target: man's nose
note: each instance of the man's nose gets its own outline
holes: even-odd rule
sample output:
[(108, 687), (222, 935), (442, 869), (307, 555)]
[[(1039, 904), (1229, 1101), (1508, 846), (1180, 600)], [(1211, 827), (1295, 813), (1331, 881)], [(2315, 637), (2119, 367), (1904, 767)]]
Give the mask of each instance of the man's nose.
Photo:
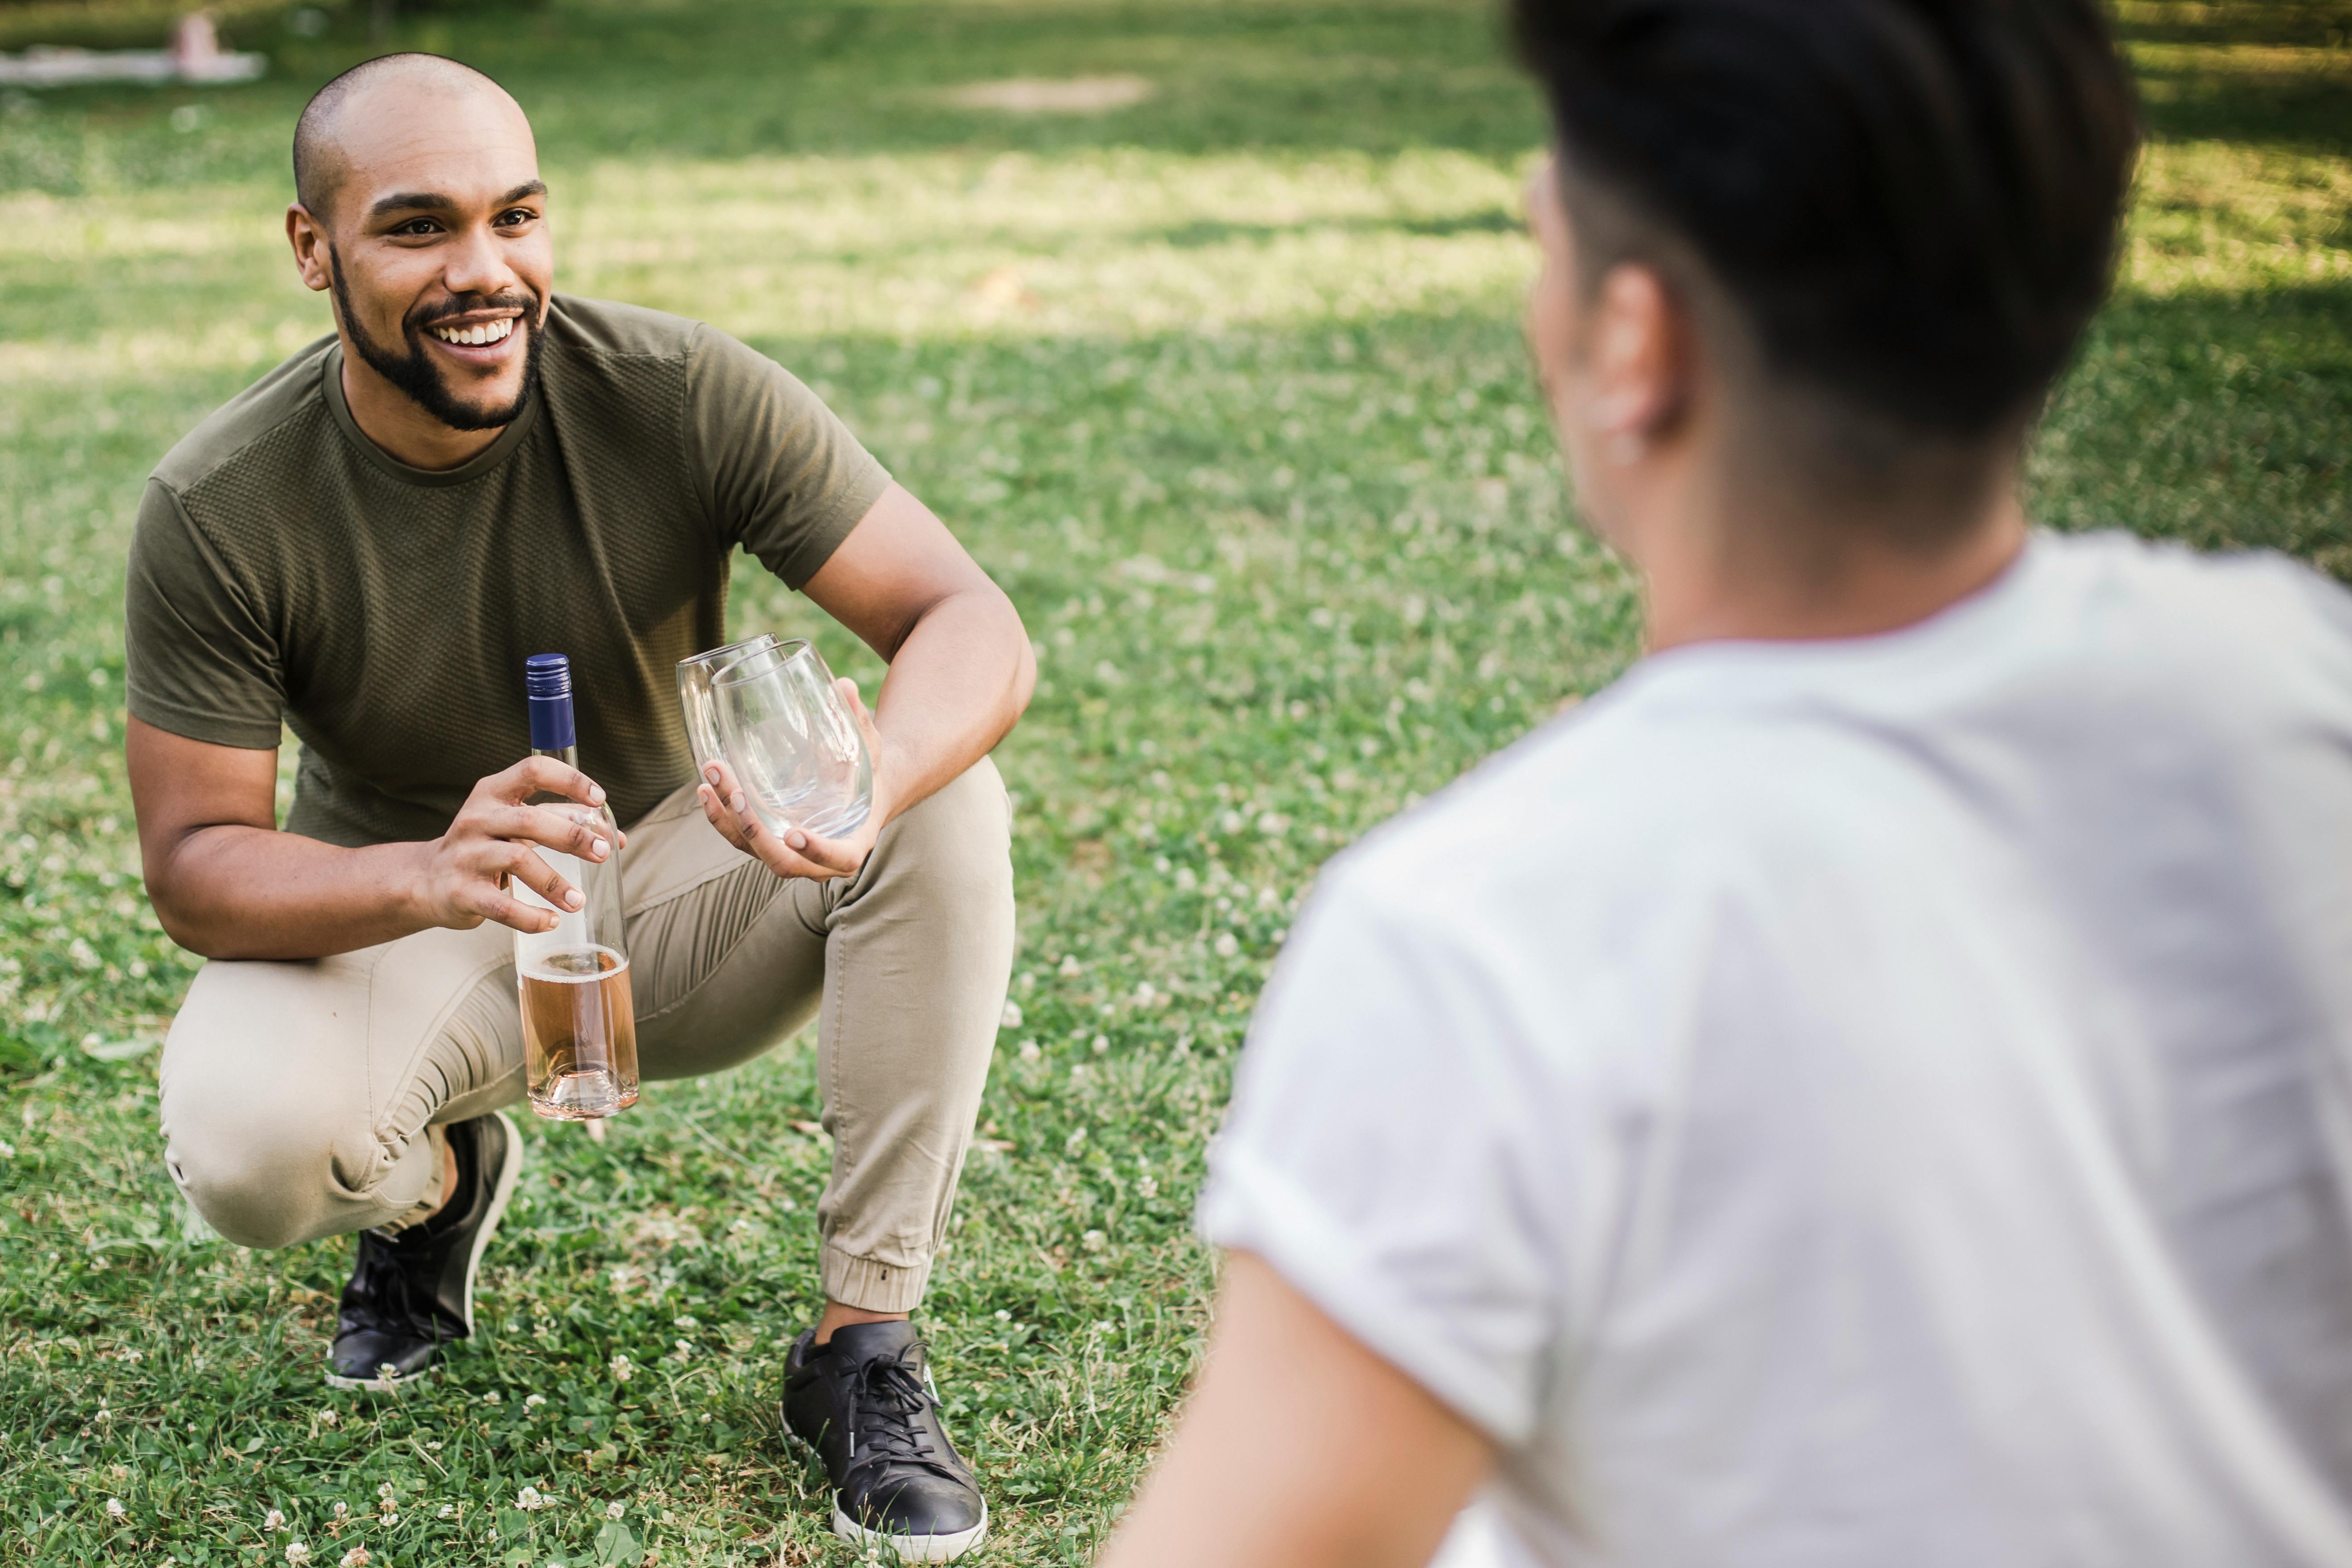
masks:
[(444, 284), (452, 295), (495, 295), (516, 285), (519, 281), (502, 253), (502, 247), (488, 224), (469, 226), (446, 254)]

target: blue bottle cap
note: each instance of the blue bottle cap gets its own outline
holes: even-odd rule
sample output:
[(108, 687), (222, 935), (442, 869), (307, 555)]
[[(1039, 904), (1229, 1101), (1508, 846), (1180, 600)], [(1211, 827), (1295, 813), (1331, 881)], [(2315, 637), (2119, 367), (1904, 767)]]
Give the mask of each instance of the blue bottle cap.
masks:
[(577, 744), (569, 658), (561, 653), (541, 653), (526, 658), (525, 682), (532, 745), (534, 751), (561, 751)]

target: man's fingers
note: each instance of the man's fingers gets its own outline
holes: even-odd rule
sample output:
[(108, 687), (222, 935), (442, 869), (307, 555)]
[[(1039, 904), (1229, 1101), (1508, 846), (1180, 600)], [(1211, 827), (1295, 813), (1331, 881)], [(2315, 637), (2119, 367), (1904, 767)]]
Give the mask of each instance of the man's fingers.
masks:
[(460, 896), (459, 904), (473, 913), (526, 934), (542, 934), (553, 929), (558, 921), (554, 912), (528, 905), (491, 889), (488, 884), (476, 884), (468, 896)]
[(552, 757), (532, 756), (520, 762), (494, 777), (499, 797), (518, 802), (535, 793), (557, 793), (591, 806), (604, 805), (606, 793), (583, 772)]
[(741, 825), (733, 813), (728, 809), (712, 788), (706, 784), (699, 787), (698, 793), (707, 818), (729, 843), (740, 850), (749, 851), (749, 846), (745, 841)]
[(490, 837), (539, 844), (555, 851), (602, 863), (616, 850), (609, 837), (593, 818), (584, 822), (571, 807), (514, 805), (499, 807), (481, 814), (475, 822)]
[(808, 836), (794, 828), (785, 839), (765, 829), (755, 818), (744, 817), (742, 823), (746, 849), (780, 876), (822, 881), (843, 874), (838, 868), (810, 858), (788, 841), (797, 838), (804, 847), (810, 843)]
[(853, 874), (862, 864), (863, 856), (849, 846), (796, 829), (786, 837), (786, 847), (809, 862), (824, 867), (838, 874)]
[(526, 884), (560, 909), (577, 910), (585, 901), (580, 891), (557, 873), (536, 851), (520, 843), (508, 843), (491, 863), (494, 868)]

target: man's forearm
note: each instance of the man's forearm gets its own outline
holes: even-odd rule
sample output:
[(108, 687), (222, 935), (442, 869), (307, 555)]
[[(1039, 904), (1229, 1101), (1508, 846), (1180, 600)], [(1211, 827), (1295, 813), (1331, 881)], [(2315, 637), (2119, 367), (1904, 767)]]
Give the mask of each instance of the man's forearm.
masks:
[(149, 868), (150, 896), (167, 933), (183, 947), (210, 958), (295, 960), (330, 956), (407, 935), (432, 925), (413, 896), (417, 858), (425, 845), (390, 844), (354, 849), (329, 845), (304, 836), (244, 825), (219, 825), (191, 831), (172, 848), (163, 868)]
[(897, 649), (876, 705), (875, 722), (885, 753), (876, 763), (887, 779), (889, 814), (900, 814), (964, 773), (1007, 734), (1027, 706), (1034, 683), (1034, 659), (1017, 614), (1001, 594), (974, 593), (952, 595), (929, 608)]

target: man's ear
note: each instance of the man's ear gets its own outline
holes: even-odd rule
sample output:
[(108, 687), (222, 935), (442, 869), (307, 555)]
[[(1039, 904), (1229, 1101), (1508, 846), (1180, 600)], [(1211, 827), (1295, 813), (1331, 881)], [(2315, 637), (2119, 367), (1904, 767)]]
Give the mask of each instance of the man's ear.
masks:
[(1684, 412), (1691, 392), (1693, 343), (1683, 303), (1660, 274), (1649, 266), (1628, 262), (1613, 267), (1601, 280), (1588, 311), (1589, 377), (1592, 391), (1585, 414), (1593, 429), (1615, 448), (1638, 448), (1669, 431)]
[(289, 205), (286, 215), (286, 229), (300, 279), (308, 288), (317, 292), (330, 289), (332, 280), (330, 240), (324, 224), (299, 202)]

